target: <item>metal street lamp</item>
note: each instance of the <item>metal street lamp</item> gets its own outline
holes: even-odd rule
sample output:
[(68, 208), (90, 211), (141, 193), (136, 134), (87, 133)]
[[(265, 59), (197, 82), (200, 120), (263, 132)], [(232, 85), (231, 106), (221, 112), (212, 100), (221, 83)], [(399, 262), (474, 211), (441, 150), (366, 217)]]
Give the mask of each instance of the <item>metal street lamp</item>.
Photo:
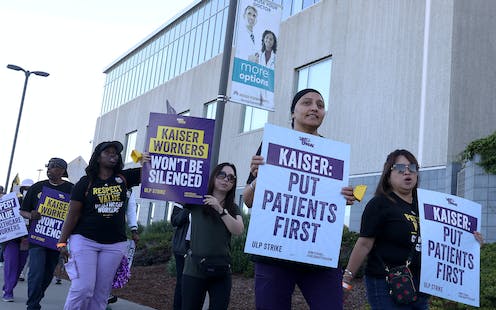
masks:
[(45, 77), (49, 76), (49, 73), (41, 71), (35, 71), (31, 72), (20, 67), (12, 64), (8, 64), (6, 68), (18, 71), (23, 71), (25, 75), (25, 78), (23, 91), (20, 106), (17, 122), (13, 144), (10, 159), (6, 180), (5, 191), (7, 191), (9, 187), (9, 181), (15, 150), (19, 127), (23, 108), (23, 107), (29, 75), (34, 74), (40, 76)]
[(42, 168), (38, 169), (37, 168), (38, 173), (38, 177), (37, 181), (39, 181), (41, 176), (41, 172), (45, 169), (40, 169)]

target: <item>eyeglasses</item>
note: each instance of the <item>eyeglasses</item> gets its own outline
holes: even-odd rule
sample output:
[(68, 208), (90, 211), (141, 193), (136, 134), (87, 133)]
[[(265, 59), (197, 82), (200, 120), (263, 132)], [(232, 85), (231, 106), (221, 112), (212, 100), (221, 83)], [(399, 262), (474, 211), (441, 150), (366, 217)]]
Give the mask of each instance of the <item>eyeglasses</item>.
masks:
[(408, 169), (410, 173), (417, 173), (418, 171), (418, 166), (415, 164), (394, 164), (391, 168), (391, 170), (395, 170), (399, 172), (397, 173), (403, 174), (407, 171), (405, 170)]
[(236, 180), (236, 176), (235, 176), (232, 174), (227, 174), (227, 173), (223, 171), (219, 171), (216, 176), (217, 179), (226, 179), (227, 177), (227, 181), (234, 184)]

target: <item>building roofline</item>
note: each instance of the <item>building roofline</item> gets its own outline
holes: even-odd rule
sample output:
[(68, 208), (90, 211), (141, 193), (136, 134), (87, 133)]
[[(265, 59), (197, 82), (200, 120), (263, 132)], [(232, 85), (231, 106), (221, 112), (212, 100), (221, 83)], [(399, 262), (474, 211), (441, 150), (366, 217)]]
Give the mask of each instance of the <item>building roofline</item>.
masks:
[(191, 10), (196, 6), (202, 2), (202, 0), (193, 0), (193, 2), (185, 8), (164, 23), (132, 47), (119, 57), (113, 61), (103, 69), (103, 73), (106, 73), (123, 59), (143, 45), (154, 37), (160, 32)]

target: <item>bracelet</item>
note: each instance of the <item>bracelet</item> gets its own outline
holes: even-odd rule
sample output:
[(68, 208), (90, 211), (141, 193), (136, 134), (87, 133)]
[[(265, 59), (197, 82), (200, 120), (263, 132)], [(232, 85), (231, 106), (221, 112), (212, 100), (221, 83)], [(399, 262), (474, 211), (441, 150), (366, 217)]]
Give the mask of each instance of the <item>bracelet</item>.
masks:
[(61, 242), (56, 244), (57, 249), (59, 249), (63, 247), (66, 247), (67, 245), (67, 243), (65, 242)]
[(346, 269), (344, 271), (344, 275), (351, 276), (353, 279), (353, 274), (350, 270)]
[(346, 289), (344, 290), (349, 291), (353, 288), (352, 285), (343, 281), (342, 284), (343, 289)]
[(255, 185), (254, 187), (253, 183), (252, 181), (249, 185), (254, 192), (255, 190)]

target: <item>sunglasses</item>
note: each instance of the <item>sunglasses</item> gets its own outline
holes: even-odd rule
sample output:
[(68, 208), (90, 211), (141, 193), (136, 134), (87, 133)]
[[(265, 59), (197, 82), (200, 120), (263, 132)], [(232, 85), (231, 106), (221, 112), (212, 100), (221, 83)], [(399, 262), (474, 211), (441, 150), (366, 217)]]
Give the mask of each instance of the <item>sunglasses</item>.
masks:
[(235, 176), (232, 174), (227, 174), (227, 173), (223, 171), (219, 171), (216, 176), (217, 179), (226, 179), (227, 177), (227, 181), (234, 184), (236, 180), (236, 176)]
[(50, 163), (46, 165), (46, 168), (51, 169), (55, 168), (59, 168), (64, 169), (63, 167), (57, 164), (53, 163)]
[(407, 171), (405, 170), (408, 169), (410, 173), (417, 173), (418, 171), (418, 166), (415, 164), (394, 164), (391, 169), (391, 170), (395, 170), (399, 172), (397, 173), (403, 174)]

